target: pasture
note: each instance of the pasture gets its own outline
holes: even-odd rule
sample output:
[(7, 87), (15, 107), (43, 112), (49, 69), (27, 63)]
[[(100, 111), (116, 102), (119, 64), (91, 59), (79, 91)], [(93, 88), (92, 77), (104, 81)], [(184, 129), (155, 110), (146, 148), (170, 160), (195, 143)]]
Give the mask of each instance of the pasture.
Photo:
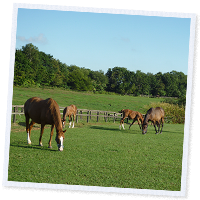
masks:
[[(9, 158), (8, 181), (46, 183), (95, 186), (130, 188), (146, 189), (179, 191), (181, 186), (181, 180), (184, 124), (164, 124), (163, 133), (156, 135), (153, 125), (149, 125), (147, 133), (144, 136), (136, 123), (128, 130), (128, 124), (125, 124), (125, 130), (119, 130), (119, 122), (111, 123), (113, 122), (89, 122), (91, 123), (81, 122), (76, 124), (74, 129), (66, 128), (64, 144), (64, 151), (59, 153), (55, 140), (55, 130), (52, 142), (52, 149), (48, 149), (48, 144), (50, 133), (50, 126), (46, 126), (42, 140), (44, 147), (38, 147), (40, 131), (40, 125), (34, 125), (31, 135), (32, 145), (27, 145), (27, 135), (25, 129), (25, 116), (19, 115), (15, 124), (11, 123), (10, 151)], [(33, 96), (39, 96), (43, 98), (53, 97), (61, 107), (69, 105), (70, 100), (79, 107), (83, 108), (107, 110), (115, 109), (120, 110), (123, 105), (127, 107), (135, 107), (138, 111), (142, 112), (143, 106), (151, 103), (151, 101), (158, 101), (158, 99), (152, 99), (136, 97), (125, 97), (117, 95), (103, 95), (96, 95), (85, 93), (80, 93), (83, 97), (78, 97), (78, 93), (74, 92), (74, 96), (67, 91), (61, 92), (61, 90), (45, 90), (43, 92), (33, 89), (31, 93), (30, 89), (14, 88), (13, 104), (21, 105), (29, 98)], [(111, 106), (109, 104), (111, 97), (113, 100)], [(98, 108), (105, 104), (105, 108)], [(86, 101), (87, 96), (91, 96)], [(131, 99), (135, 103), (131, 104)], [(108, 105), (111, 109), (106, 109)]]
[(72, 104), (76, 105), (79, 110), (79, 108), (84, 109), (99, 110), (118, 111), (122, 109), (126, 109), (126, 108), (139, 111), (142, 113), (145, 113), (147, 109), (143, 107), (146, 105), (150, 105), (151, 103), (155, 103), (159, 102), (164, 99), (158, 98), (147, 98), (143, 97), (123, 96), (116, 94), (117, 95), (111, 94), (95, 94), (88, 92), (79, 92), (63, 90), (58, 88), (56, 89), (50, 89), (32, 88), (28, 88), (14, 87), (13, 92), (13, 105), (23, 105), (27, 99), (28, 99), (35, 96), (38, 97), (45, 99), (50, 97), (53, 98), (57, 102), (59, 106), (61, 106), (65, 107), (71, 104)]
[[(35, 126), (31, 137), (32, 145), (28, 145), (26, 139), (25, 124), (19, 125), (13, 125), (11, 134), (9, 172), (8, 181), (47, 183), (98, 186), (110, 187), (135, 188), (180, 191), (181, 182), (182, 154), (183, 132), (183, 125), (165, 125), (163, 133), (159, 135), (155, 135), (153, 126), (150, 126), (146, 135), (142, 135), (137, 125), (133, 125), (130, 130), (118, 130), (118, 124), (107, 123), (109, 124), (97, 124), (80, 125), (73, 129), (67, 129), (64, 142), (64, 151), (59, 153), (55, 140), (55, 132), (52, 142), (53, 149), (48, 149), (48, 143), (50, 132), (50, 127), (46, 128), (43, 135), (43, 147), (38, 146), (40, 130), (40, 126)], [(125, 125), (126, 129), (129, 126)]]

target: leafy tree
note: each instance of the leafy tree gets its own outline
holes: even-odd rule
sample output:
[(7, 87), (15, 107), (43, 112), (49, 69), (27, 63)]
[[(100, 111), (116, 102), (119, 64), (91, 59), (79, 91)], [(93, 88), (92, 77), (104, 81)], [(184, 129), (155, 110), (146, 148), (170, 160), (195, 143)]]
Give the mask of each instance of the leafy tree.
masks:
[(75, 65), (68, 66), (57, 59), (53, 58), (53, 56), (40, 51), (37, 47), (30, 43), (24, 46), (20, 49), (16, 50), (15, 57), (14, 80), (14, 85), (22, 85), (28, 87), (32, 85), (58, 87), (69, 88), (80, 91), (96, 91), (100, 92), (107, 91), (122, 94), (164, 96), (175, 97), (179, 97), (180, 101), (180, 104), (185, 104), (185, 98), (187, 83), (187, 75), (181, 72), (173, 71), (163, 74), (160, 72), (154, 75), (151, 73), (146, 74), (138, 70), (136, 72), (130, 71), (123, 67), (119, 67), (109, 68), (106, 74), (101, 70), (95, 71), (85, 68), (81, 68)]
[(73, 66), (68, 67), (69, 71), (68, 80), (68, 85), (69, 85), (71, 89), (82, 91), (88, 91), (92, 90), (92, 85), (91, 80), (88, 76), (89, 74), (89, 70), (82, 68), (76, 67), (78, 66), (73, 65)]

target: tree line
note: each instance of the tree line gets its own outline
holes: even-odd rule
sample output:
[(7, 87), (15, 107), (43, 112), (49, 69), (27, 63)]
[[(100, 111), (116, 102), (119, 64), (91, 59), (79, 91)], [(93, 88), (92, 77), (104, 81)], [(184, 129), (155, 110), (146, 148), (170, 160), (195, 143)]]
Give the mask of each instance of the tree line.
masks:
[(15, 57), (14, 78), (14, 86), (23, 86), (27, 87), (31, 86), (46, 87), (60, 87), (80, 91), (91, 91), (100, 93), (111, 92), (122, 94), (134, 95), (135, 96), (142, 95), (157, 96), (180, 97), (185, 96), (187, 84), (187, 76), (182, 72), (173, 71), (165, 73), (159, 72), (155, 74), (149, 73), (144, 73), (139, 70), (135, 71), (130, 71), (123, 67), (119, 67), (109, 68), (105, 74), (102, 70), (96, 71), (72, 65), (68, 66), (67, 64), (61, 62), (57, 59), (53, 58), (53, 56), (40, 51), (37, 47), (30, 43), (24, 46), (20, 49), (16, 49)]

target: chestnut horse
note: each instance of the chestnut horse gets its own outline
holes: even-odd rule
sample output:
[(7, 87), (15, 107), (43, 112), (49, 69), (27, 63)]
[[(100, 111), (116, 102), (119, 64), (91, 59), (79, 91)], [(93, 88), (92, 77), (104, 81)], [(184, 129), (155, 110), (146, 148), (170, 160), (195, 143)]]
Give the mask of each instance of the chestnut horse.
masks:
[[(32, 97), (25, 102), (24, 107), (24, 111), (26, 120), (26, 124), (27, 140), (28, 144), (31, 144), (30, 135), (31, 137), (31, 130), (34, 124), (36, 123), (41, 124), (41, 131), (39, 141), (39, 145), (42, 146), (42, 136), (44, 131), (44, 127), (47, 123), (51, 125), (51, 131), (49, 143), (49, 148), (52, 148), (51, 143), (52, 138), (54, 129), (55, 126), (56, 128), (56, 132), (57, 132), (56, 136), (56, 140), (58, 148), (59, 151), (63, 151), (63, 146), (64, 134), (66, 130), (64, 132), (62, 129), (62, 125), (60, 112), (59, 107), (56, 101), (51, 98), (44, 100), (40, 98), (36, 97)], [(29, 125), (29, 119), (31, 119), (31, 123)]]
[[(125, 129), (124, 126), (124, 121), (127, 116), (129, 119), (133, 119), (133, 121), (129, 127), (130, 130), (130, 128), (137, 119), (138, 123), (138, 124), (141, 130), (141, 126), (143, 124), (143, 120), (144, 120), (143, 116), (140, 112), (134, 111), (127, 109), (123, 109), (120, 111), (118, 112), (123, 114), (123, 116), (120, 122), (120, 126), (119, 127), (121, 131), (121, 127), (122, 125), (123, 129)], [(141, 124), (140, 123), (141, 121)]]
[(73, 123), (72, 128), (74, 128), (74, 123), (77, 111), (77, 107), (76, 106), (72, 104), (72, 105), (65, 107), (65, 109), (63, 111), (63, 117), (62, 121), (63, 125), (63, 129), (65, 126), (66, 118), (68, 115), (69, 119), (69, 128), (71, 128), (72, 116), (73, 114)]
[[(153, 124), (156, 132), (156, 134), (160, 132), (161, 134), (162, 132), (164, 120), (164, 116), (165, 114), (163, 108), (159, 107), (155, 107), (157, 108), (150, 108), (147, 112), (145, 116), (145, 117), (142, 127), (142, 134), (146, 134), (148, 125), (148, 123), (150, 120)], [(161, 132), (160, 130), (160, 126), (162, 122)], [(156, 125), (158, 126), (158, 130), (157, 132)]]

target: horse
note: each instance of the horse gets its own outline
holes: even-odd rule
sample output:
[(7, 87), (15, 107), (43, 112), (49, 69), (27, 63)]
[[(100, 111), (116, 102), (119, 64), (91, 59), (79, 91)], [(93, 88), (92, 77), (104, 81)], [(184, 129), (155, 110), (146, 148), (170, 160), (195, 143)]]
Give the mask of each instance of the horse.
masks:
[[(62, 125), (60, 112), (59, 107), (56, 101), (51, 98), (44, 100), (40, 98), (36, 97), (32, 97), (25, 102), (24, 107), (24, 111), (26, 120), (26, 124), (27, 140), (28, 144), (32, 144), (30, 139), (31, 135), (31, 130), (32, 128), (35, 123), (40, 124), (41, 124), (41, 131), (39, 141), (39, 146), (43, 146), (42, 143), (42, 136), (44, 131), (44, 127), (47, 123), (51, 125), (51, 130), (49, 144), (49, 148), (52, 148), (51, 143), (52, 138), (54, 129), (55, 126), (56, 128), (56, 132), (57, 132), (55, 141), (56, 140), (58, 148), (59, 151), (63, 151), (63, 141), (65, 137), (64, 134), (67, 130), (63, 131), (62, 129)], [(29, 125), (29, 119), (31, 119), (31, 123)]]
[[(150, 120), (153, 124), (157, 135), (160, 132), (161, 135), (163, 127), (164, 121), (164, 116), (165, 114), (163, 108), (159, 107), (155, 107), (157, 108), (150, 108), (147, 112), (145, 116), (144, 121), (142, 125), (142, 134), (146, 134), (148, 125), (148, 123)], [(162, 126), (160, 131), (160, 127), (160, 126), (162, 122)], [(157, 132), (156, 125), (158, 126), (158, 130)]]
[[(130, 128), (137, 119), (138, 123), (138, 124), (141, 130), (141, 126), (143, 124), (143, 120), (144, 120), (143, 116), (140, 112), (134, 111), (127, 109), (123, 109), (120, 111), (118, 112), (123, 114), (123, 117), (121, 119), (119, 128), (120, 128), (121, 131), (121, 127), (122, 125), (123, 129), (125, 129), (124, 126), (124, 121), (127, 116), (129, 119), (133, 119), (133, 121), (129, 127), (130, 130)], [(141, 124), (140, 123), (141, 121)]]
[(72, 104), (72, 105), (65, 107), (65, 109), (63, 111), (63, 118), (62, 120), (63, 128), (65, 127), (66, 117), (67, 115), (69, 118), (69, 128), (71, 128), (72, 116), (73, 114), (73, 123), (72, 128), (74, 128), (74, 123), (77, 111), (77, 107), (76, 106)]

